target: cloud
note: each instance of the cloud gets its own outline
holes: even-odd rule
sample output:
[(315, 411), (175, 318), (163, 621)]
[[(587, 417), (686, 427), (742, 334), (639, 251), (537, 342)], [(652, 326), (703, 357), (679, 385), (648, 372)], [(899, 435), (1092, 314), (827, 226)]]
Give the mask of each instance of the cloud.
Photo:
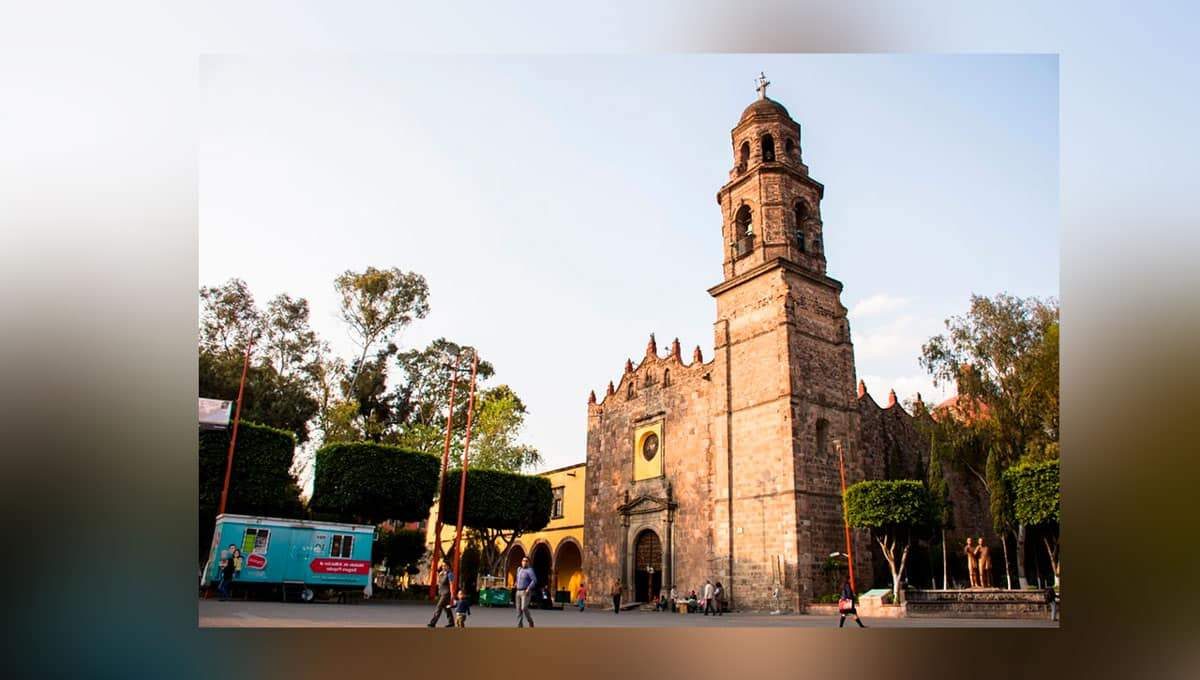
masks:
[(849, 315), (856, 320), (898, 310), (906, 306), (909, 302), (909, 298), (896, 297), (883, 293), (870, 296), (861, 300), (850, 310)]
[(856, 359), (870, 359), (896, 357), (913, 358), (919, 351), (924, 338), (914, 330), (915, 317), (903, 316), (865, 331), (860, 329), (852, 330), (852, 341), (855, 347)]

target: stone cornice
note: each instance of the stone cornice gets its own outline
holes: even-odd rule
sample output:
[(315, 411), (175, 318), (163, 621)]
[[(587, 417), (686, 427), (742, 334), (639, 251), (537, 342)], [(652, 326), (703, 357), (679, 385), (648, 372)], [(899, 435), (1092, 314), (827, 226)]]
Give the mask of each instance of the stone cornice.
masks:
[(708, 289), (709, 294), (715, 297), (741, 284), (777, 269), (782, 268), (801, 277), (818, 284), (831, 288), (840, 294), (844, 285), (839, 281), (825, 275), (815, 274), (782, 257), (776, 257), (745, 272)]
[(795, 179), (816, 189), (818, 193), (818, 198), (823, 198), (824, 187), (821, 183), (788, 164), (778, 161), (761, 162), (745, 172), (740, 176), (728, 182), (718, 190), (718, 197), (740, 184), (759, 173), (771, 173), (780, 172), (792, 175)]

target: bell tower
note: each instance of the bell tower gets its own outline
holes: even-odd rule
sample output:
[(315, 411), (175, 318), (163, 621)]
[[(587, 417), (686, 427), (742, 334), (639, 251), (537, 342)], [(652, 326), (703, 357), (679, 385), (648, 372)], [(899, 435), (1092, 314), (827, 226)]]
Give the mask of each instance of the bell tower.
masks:
[[(831, 552), (845, 552), (837, 450), (845, 451), (848, 479), (860, 480), (855, 368), (846, 309), (839, 300), (843, 284), (827, 276), (820, 207), (824, 187), (810, 176), (801, 154), (801, 129), (782, 104), (766, 97), (767, 80), (760, 74), (757, 99), (746, 108), (731, 133), (734, 164), (726, 184), (716, 193), (722, 216), (723, 281), (708, 290), (718, 305), (714, 328), (713, 405), (713, 556), (725, 563), (731, 598), (741, 606), (793, 609), (821, 594), (821, 565)], [(855, 548), (856, 570), (869, 567), (870, 551)], [(781, 595), (778, 605), (771, 600), (777, 587)]]
[(726, 281), (769, 260), (782, 257), (814, 273), (823, 274), (825, 269), (820, 202), (823, 196), (823, 186), (811, 178), (802, 158), (800, 125), (793, 120), (784, 106), (766, 96), (768, 81), (761, 74), (758, 83), (759, 98), (746, 109), (731, 133), (734, 163), (727, 182), (716, 195), (723, 217), (722, 235), (725, 244), (724, 273)]

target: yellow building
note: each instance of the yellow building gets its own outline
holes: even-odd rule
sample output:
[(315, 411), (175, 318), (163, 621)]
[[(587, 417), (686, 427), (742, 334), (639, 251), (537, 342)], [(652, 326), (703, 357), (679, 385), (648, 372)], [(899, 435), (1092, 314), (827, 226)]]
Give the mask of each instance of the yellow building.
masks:
[[(542, 531), (520, 535), (509, 551), (505, 569), (506, 586), (514, 585), (516, 571), (523, 557), (528, 557), (541, 585), (549, 583), (552, 593), (568, 591), (573, 602), (583, 577), (584, 515), (586, 463), (581, 463), (540, 473), (538, 474), (549, 479), (554, 499), (549, 523)], [(442, 537), (442, 554), (452, 550), (455, 526), (443, 526)], [(431, 509), (430, 519), (427, 523), (427, 546), (432, 554), (437, 507)]]

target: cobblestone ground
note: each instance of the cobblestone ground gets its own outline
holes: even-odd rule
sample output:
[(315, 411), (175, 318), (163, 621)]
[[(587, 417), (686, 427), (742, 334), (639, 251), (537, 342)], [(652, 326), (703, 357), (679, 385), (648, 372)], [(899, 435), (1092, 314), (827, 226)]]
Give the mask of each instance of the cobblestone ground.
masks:
[[(265, 602), (199, 600), (199, 626), (205, 627), (424, 627), (432, 614), (432, 605), (404, 602), (365, 602), (351, 605), (317, 603), (309, 604)], [(823, 628), (837, 627), (837, 617), (797, 615), (774, 616), (763, 613), (728, 613), (720, 617), (623, 610), (618, 616), (610, 610), (590, 609), (584, 612), (569, 609), (561, 611), (533, 611), (536, 625), (542, 627), (799, 627)], [(1019, 628), (1057, 628), (1059, 623), (1045, 620), (941, 619), (873, 619), (864, 617), (863, 622), (870, 628), (962, 628), (966, 627)], [(467, 623), (467, 627), (515, 627), (515, 609), (474, 607)], [(858, 632), (851, 619), (845, 625)]]

